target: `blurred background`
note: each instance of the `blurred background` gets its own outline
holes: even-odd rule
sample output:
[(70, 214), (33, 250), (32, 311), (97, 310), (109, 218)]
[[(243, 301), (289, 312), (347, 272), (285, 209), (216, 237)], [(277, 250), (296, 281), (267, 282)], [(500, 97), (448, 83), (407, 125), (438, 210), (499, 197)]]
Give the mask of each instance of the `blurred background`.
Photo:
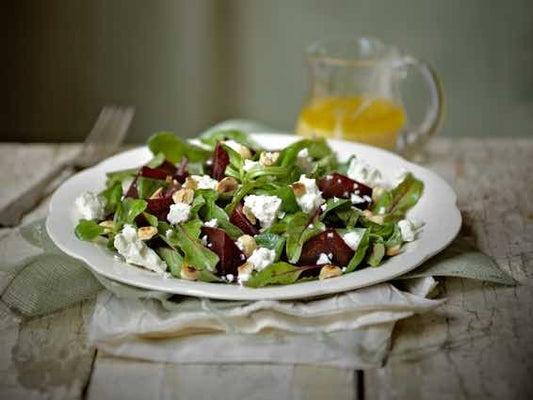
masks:
[[(447, 95), (447, 113), (441, 132), (448, 136), (533, 136), (533, 0), (496, 0), (351, 0), (203, 0), (189, 1), (95, 0), (89, 1), (67, 0), (30, 1), (22, 0), (3, 4), (1, 80), (4, 93), (0, 106), (1, 141), (80, 141), (88, 133), (102, 106), (111, 103), (136, 106), (136, 114), (127, 141), (140, 142), (156, 130), (169, 129), (184, 137), (193, 136), (215, 123), (228, 118), (256, 119), (282, 130), (293, 130), (307, 93), (307, 73), (304, 50), (314, 40), (333, 35), (372, 34), (397, 45), (434, 65), (442, 78)], [(414, 113), (424, 105), (413, 102)], [(407, 94), (420, 100), (415, 92)]]

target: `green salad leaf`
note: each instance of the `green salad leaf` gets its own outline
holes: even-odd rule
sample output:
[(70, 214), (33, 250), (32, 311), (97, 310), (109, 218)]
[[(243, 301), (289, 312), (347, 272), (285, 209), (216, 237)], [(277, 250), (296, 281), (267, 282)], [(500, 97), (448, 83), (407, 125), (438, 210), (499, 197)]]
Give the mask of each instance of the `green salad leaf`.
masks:
[(291, 284), (296, 282), (303, 271), (303, 269), (285, 262), (278, 262), (268, 266), (262, 270), (256, 273), (246, 282), (246, 286), (258, 288), (270, 285), (277, 285), (275, 284), (284, 285)]
[(211, 157), (211, 151), (202, 148), (191, 144), (179, 138), (171, 132), (164, 131), (153, 134), (148, 140), (148, 146), (153, 154), (163, 153), (166, 159), (173, 163), (177, 163), (181, 161), (182, 157), (186, 156), (188, 160), (192, 162), (201, 161), (205, 161)]
[(86, 241), (91, 241), (95, 239), (104, 233), (104, 227), (98, 225), (95, 221), (82, 219), (78, 223), (75, 229), (75, 233), (77, 237), (81, 240)]
[(393, 222), (394, 221), (398, 221), (404, 218), (407, 211), (415, 205), (419, 200), (423, 193), (424, 186), (423, 182), (417, 179), (410, 173), (408, 173), (400, 184), (393, 189), (392, 191), (383, 193), (377, 200), (372, 207), (372, 212), (379, 214), (385, 214), (385, 221)]
[(200, 136), (200, 141), (205, 144), (213, 148), (216, 146), (217, 141), (227, 140), (228, 139), (233, 140), (247, 147), (257, 150), (261, 149), (260, 145), (253, 140), (247, 133), (237, 130), (219, 130), (217, 131), (213, 131), (207, 132)]
[(122, 202), (118, 204), (114, 217), (114, 221), (116, 225), (120, 227), (125, 224), (134, 224), (135, 218), (139, 215), (145, 210), (147, 206), (147, 201), (140, 199), (125, 198)]
[(254, 238), (258, 246), (267, 248), (275, 251), (276, 256), (275, 257), (275, 262), (279, 261), (285, 246), (286, 239), (282, 236), (270, 233), (263, 233), (255, 236)]

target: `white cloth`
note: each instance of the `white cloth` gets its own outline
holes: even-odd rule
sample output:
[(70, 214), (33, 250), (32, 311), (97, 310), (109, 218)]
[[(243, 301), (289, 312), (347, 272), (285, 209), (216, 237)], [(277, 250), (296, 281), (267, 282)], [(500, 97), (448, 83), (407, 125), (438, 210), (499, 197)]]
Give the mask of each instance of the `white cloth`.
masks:
[(189, 298), (174, 303), (164, 299), (120, 297), (107, 290), (99, 295), (89, 326), (88, 336), (90, 343), (113, 355), (158, 361), (180, 363), (237, 363), (254, 362), (310, 364), (350, 368), (373, 368), (382, 365), (388, 351), (391, 334), (396, 321), (420, 313), (428, 311), (439, 305), (443, 301), (424, 298), (435, 285), (433, 278), (416, 278), (403, 283), (412, 292), (400, 291), (389, 283), (385, 283), (312, 301), (282, 301), (228, 302)]

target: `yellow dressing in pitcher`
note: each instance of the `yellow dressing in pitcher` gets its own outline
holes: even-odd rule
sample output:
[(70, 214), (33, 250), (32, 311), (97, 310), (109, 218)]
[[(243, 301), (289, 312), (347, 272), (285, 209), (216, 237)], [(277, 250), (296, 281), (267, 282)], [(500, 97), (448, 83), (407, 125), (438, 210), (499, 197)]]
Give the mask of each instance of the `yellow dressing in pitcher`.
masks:
[(395, 149), (397, 136), (406, 123), (406, 116), (403, 108), (387, 99), (377, 98), (370, 98), (362, 96), (354, 96), (352, 97), (332, 97), (312, 100), (302, 111), (297, 126), (297, 134), (304, 136), (321, 136), (355, 141), (393, 150)]

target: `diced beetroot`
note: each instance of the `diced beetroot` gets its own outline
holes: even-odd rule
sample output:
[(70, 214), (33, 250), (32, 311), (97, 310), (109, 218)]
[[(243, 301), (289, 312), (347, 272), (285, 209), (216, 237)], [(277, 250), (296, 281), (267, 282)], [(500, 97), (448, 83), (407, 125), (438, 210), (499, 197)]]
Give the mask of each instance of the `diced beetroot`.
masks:
[[(164, 160), (162, 164), (158, 167), (156, 168), (165, 171), (167, 174), (168, 175), (172, 176), (176, 174), (178, 170), (178, 169), (174, 164), (167, 160)], [(186, 159), (185, 157), (182, 159)]]
[(152, 168), (145, 166), (143, 166), (139, 172), (139, 175), (143, 177), (154, 179), (165, 180), (166, 178), (169, 174), (164, 169), (160, 168)]
[(237, 268), (245, 262), (246, 258), (228, 234), (224, 230), (216, 228), (207, 227), (203, 226), (202, 229), (202, 235), (207, 236), (207, 247), (219, 256), (219, 262), (216, 267), (219, 274), (223, 276), (231, 273), (235, 278), (239, 274)]
[(226, 168), (229, 164), (229, 156), (220, 143), (218, 142), (214, 150), (213, 166), (212, 173), (212, 177), (218, 181), (222, 180), (225, 176), (225, 172)]
[(347, 265), (355, 253), (344, 241), (342, 237), (333, 229), (327, 229), (327, 230), (311, 238), (304, 244), (300, 258), (298, 261), (298, 265), (315, 265), (321, 253), (328, 255), (331, 253), (332, 264), (342, 267)]
[(137, 183), (137, 177), (135, 177), (130, 186), (126, 192), (125, 197), (128, 197), (136, 199), (140, 196), (138, 196)]
[(232, 213), (230, 217), (230, 222), (239, 228), (246, 234), (250, 235), (254, 235), (258, 233), (258, 227), (251, 223), (247, 217), (244, 214), (242, 210), (242, 204), (238, 204)]
[[(370, 200), (372, 196), (372, 190), (371, 188), (344, 175), (336, 173), (332, 173), (332, 174), (322, 178), (318, 182), (318, 186), (324, 198), (327, 199), (335, 197), (343, 199), (350, 199), (353, 192), (355, 192), (362, 198), (368, 197)], [(366, 200), (359, 203), (354, 203), (354, 206), (360, 209), (366, 209), (370, 205), (371, 201)]]
[(360, 196), (366, 195), (372, 197), (372, 189), (364, 184), (355, 181), (344, 175), (336, 173), (332, 173), (332, 174), (322, 178), (318, 181), (318, 185), (323, 197), (327, 199), (335, 197), (345, 199), (350, 198), (350, 195), (356, 190), (358, 190)]
[(146, 212), (147, 212), (155, 216), (162, 221), (166, 221), (170, 209), (170, 205), (174, 203), (171, 196), (163, 196), (158, 198), (152, 199), (147, 199), (147, 205)]

